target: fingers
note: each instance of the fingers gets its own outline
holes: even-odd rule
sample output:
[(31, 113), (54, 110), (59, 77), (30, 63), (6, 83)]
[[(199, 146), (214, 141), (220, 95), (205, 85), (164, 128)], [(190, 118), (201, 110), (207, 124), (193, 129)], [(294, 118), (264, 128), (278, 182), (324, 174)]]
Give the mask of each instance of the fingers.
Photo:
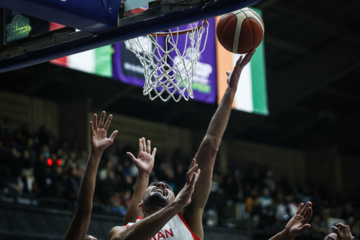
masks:
[(254, 54), (256, 50), (255, 49), (251, 51), (246, 54), (243, 60), (245, 66), (249, 61), (250, 63), (250, 61)]
[(347, 229), (345, 228), (349, 228), (349, 226), (347, 225), (345, 225), (341, 223), (337, 223), (335, 226), (341, 229), (342, 228)]
[(229, 71), (226, 72), (227, 76), (227, 82), (229, 85), (229, 83), (231, 76), (231, 72)]
[(149, 140), (147, 140), (146, 150), (148, 154), (149, 153), (150, 155), (151, 151), (151, 141)]
[(189, 184), (191, 188), (195, 188), (194, 187), (198, 179), (201, 172), (200, 168), (199, 170), (198, 168), (197, 171), (192, 173), (190, 184)]
[(115, 132), (114, 130), (109, 138), (113, 141), (115, 138), (118, 132), (118, 130), (115, 130)]
[(299, 228), (300, 233), (301, 232), (304, 232), (306, 229), (311, 227), (311, 225), (309, 224), (305, 224)]
[(131, 158), (133, 162), (136, 160), (135, 156), (130, 152), (126, 152), (127, 155)]
[(112, 118), (113, 118), (112, 114), (110, 114), (105, 124), (104, 129), (107, 130), (108, 130), (109, 127), (111, 123)]
[(248, 63), (249, 63), (256, 50), (255, 49), (251, 51), (246, 54), (245, 57), (240, 57), (236, 64), (236, 68), (241, 69)]
[(193, 167), (196, 163), (196, 159), (194, 158), (191, 163), (189, 170), (192, 168), (193, 168)]
[(152, 154), (152, 155), (155, 159), (156, 151), (157, 153), (157, 148), (154, 148)]
[(99, 128), (97, 126), (97, 115), (96, 112), (93, 116), (93, 128), (95, 129)]
[(313, 211), (311, 205), (312, 207), (311, 203), (309, 207), (308, 207), (306, 212), (304, 216), (306, 222), (309, 222), (312, 216)]
[(332, 228), (338, 235), (339, 236), (344, 236), (346, 240), (349, 240), (353, 238), (353, 237), (351, 233), (350, 227), (347, 225), (341, 224), (343, 223), (339, 223), (335, 225), (336, 227), (333, 226)]
[(339, 228), (338, 228), (334, 226), (331, 227), (331, 229), (338, 235), (336, 236), (341, 236), (342, 234)]
[(305, 223), (309, 222), (312, 216), (312, 204), (311, 202), (307, 202), (305, 206), (304, 207), (304, 203), (301, 203), (298, 208), (296, 213), (297, 215), (301, 215), (304, 219), (304, 223)]
[(296, 214), (301, 214), (302, 208), (303, 210), (304, 203), (301, 203), (298, 208)]
[(92, 121), (89, 122), (90, 128), (90, 132), (92, 137), (94, 134), (94, 129)]
[(245, 61), (249, 62), (253, 56), (256, 51), (256, 49), (253, 49), (253, 50), (249, 52), (245, 55), (244, 60)]
[(103, 128), (104, 124), (105, 117), (106, 113), (105, 111), (102, 111), (100, 120), (99, 124), (99, 128)]
[(243, 66), (241, 66), (243, 58), (243, 56), (240, 56), (235, 65), (233, 70), (233, 74), (240, 74), (241, 71)]
[(143, 141), (142, 143), (143, 139), (144, 138), (140, 138), (139, 141), (139, 152), (144, 151), (143, 148)]
[(236, 69), (237, 68), (241, 65), (243, 58), (243, 56), (240, 56), (235, 65)]
[(240, 74), (240, 73), (246, 64), (250, 61), (252, 57), (255, 52), (255, 50), (253, 50), (249, 52), (245, 55), (245, 58), (244, 56), (240, 56), (235, 65), (233, 73)]
[[(96, 112), (93, 116), (93, 129), (95, 130), (99, 128), (103, 128), (104, 124), (105, 116), (106, 116), (106, 112), (104, 111), (102, 111), (99, 123), (99, 125), (98, 125), (97, 116)], [(104, 128), (107, 130), (110, 125), (112, 119), (112, 115), (110, 115), (109, 118), (108, 118)]]
[(334, 226), (331, 227), (331, 228), (337, 235), (339, 239), (350, 240), (354, 239), (353, 238), (352, 234), (351, 236), (350, 227), (347, 225), (345, 225), (341, 223), (339, 223)]
[(351, 239), (352, 237), (351, 233), (350, 226), (341, 224), (342, 225), (344, 230), (343, 230), (345, 234), (345, 238), (347, 239)]
[(194, 167), (196, 163), (196, 159), (193, 159), (190, 166), (188, 171), (187, 174), (189, 174), (189, 173)]
[(308, 204), (307, 204), (304, 206), (303, 202), (302, 204), (303, 206), (300, 212), (301, 215), (304, 215), (308, 206)]
[(301, 215), (305, 217), (305, 219), (309, 211), (310, 208), (311, 210), (312, 203), (311, 202), (307, 202), (305, 206), (306, 207), (303, 207), (301, 211)]
[(190, 184), (193, 179), (193, 174), (197, 168), (198, 166), (198, 164), (196, 164), (196, 160), (194, 158), (192, 162), (192, 163), (188, 172), (187, 173), (187, 184)]
[(142, 139), (142, 151), (146, 151), (146, 142), (144, 136)]
[(154, 147), (152, 154), (151, 151), (151, 141), (149, 140), (145, 141), (147, 140), (143, 137), (139, 139), (139, 153), (143, 151), (145, 151), (149, 154), (150, 154), (154, 157), (156, 153), (157, 149), (155, 148)]
[[(106, 112), (104, 111), (102, 111), (100, 120), (98, 126), (97, 119), (98, 121), (96, 112), (93, 116), (93, 121), (89, 121), (90, 127), (91, 136), (94, 136), (99, 131), (96, 131), (100, 128), (104, 128), (107, 131), (111, 123), (113, 116), (114, 115), (110, 114), (104, 126), (104, 123)], [(115, 138), (118, 132), (118, 130), (114, 130), (116, 131), (113, 131), (109, 138), (109, 139), (113, 141)]]
[(309, 222), (312, 216), (312, 204), (313, 203), (309, 202), (305, 205), (307, 205), (306, 211), (304, 215), (305, 221), (308, 222)]

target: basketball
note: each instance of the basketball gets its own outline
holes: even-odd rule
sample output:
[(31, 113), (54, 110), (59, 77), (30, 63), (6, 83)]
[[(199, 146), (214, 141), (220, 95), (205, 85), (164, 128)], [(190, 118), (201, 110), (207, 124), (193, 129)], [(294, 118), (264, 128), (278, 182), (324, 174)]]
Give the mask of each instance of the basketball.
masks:
[(216, 30), (218, 40), (223, 47), (230, 52), (242, 54), (250, 51), (257, 48), (260, 44), (264, 36), (264, 26), (263, 21), (259, 15), (256, 12), (249, 8), (245, 8), (229, 13), (225, 14), (219, 19)]

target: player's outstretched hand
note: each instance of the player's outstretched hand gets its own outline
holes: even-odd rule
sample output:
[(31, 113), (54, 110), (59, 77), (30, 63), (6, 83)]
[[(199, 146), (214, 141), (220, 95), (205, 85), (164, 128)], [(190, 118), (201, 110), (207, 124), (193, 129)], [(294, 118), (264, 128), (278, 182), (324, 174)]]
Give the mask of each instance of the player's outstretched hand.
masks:
[(334, 232), (335, 232), (337, 236), (337, 240), (354, 240), (354, 236), (352, 236), (350, 228), (348, 225), (345, 225), (341, 223), (339, 223), (334, 226), (331, 227)]
[(182, 190), (180, 191), (175, 200), (175, 201), (180, 203), (183, 207), (185, 207), (190, 204), (191, 200), (191, 196), (192, 196), (195, 186), (196, 183), (200, 174), (200, 169), (199, 169), (195, 159), (193, 159), (189, 170), (186, 175), (186, 183)]
[(254, 49), (246, 54), (245, 56), (240, 56), (236, 63), (232, 73), (229, 71), (225, 73), (228, 75), (227, 83), (228, 81), (228, 87), (235, 88), (236, 90), (240, 76), (243, 69), (250, 61), (256, 50)]
[(150, 174), (153, 168), (154, 164), (155, 155), (158, 149), (154, 148), (151, 153), (151, 141), (149, 140), (146, 141), (144, 137), (143, 137), (139, 139), (139, 151), (137, 159), (132, 153), (128, 152), (127, 153), (127, 154), (132, 160), (134, 164), (140, 172)]
[(312, 215), (312, 204), (311, 202), (307, 202), (305, 206), (304, 203), (301, 203), (297, 210), (296, 214), (290, 219), (285, 228), (286, 233), (289, 235), (293, 238), (301, 234), (308, 228), (312, 225), (309, 224), (310, 219)]
[(110, 114), (105, 124), (104, 124), (106, 113), (107, 112), (103, 111), (102, 112), (99, 123), (97, 121), (97, 114), (94, 114), (94, 122), (90, 121), (91, 143), (91, 151), (93, 152), (100, 153), (102, 154), (106, 148), (108, 148), (113, 142), (118, 132), (116, 129), (112, 134), (111, 134), (109, 138), (107, 138), (107, 132), (111, 122), (113, 116)]

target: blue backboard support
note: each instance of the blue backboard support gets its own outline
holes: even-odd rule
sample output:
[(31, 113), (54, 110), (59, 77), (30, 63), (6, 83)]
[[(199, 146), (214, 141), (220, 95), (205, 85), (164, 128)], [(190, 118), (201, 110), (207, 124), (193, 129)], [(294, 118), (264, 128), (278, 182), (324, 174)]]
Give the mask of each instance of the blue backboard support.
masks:
[(23, 14), (45, 20), (58, 23), (70, 27), (93, 33), (97, 33), (108, 30), (117, 26), (118, 20), (118, 14), (121, 0), (13, 0), (9, 1), (0, 1), (0, 7), (6, 9), (16, 11)]
[[(49, 61), (54, 59), (118, 42), (144, 35), (164, 30), (189, 23), (221, 15), (259, 2), (261, 0), (228, 0), (194, 1), (190, 0), (188, 4), (179, 3), (175, 4), (163, 5), (140, 14), (118, 20), (118, 26), (110, 30), (95, 34), (88, 33), (83, 31), (75, 32), (66, 29), (57, 31), (47, 35), (46, 38), (41, 39), (30, 40), (17, 46), (12, 46), (8, 48), (4, 48), (0, 55), (0, 72), (5, 72)], [(10, 1), (1, 1), (0, 7), (4, 7), (4, 2), (12, 2)]]

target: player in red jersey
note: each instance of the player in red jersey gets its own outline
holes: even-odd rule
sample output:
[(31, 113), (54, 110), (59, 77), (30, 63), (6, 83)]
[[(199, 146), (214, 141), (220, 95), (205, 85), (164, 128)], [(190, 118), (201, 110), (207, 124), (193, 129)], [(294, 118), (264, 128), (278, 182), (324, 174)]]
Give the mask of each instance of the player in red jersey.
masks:
[[(154, 185), (150, 185), (145, 192), (135, 192), (136, 196), (144, 194), (140, 206), (145, 218), (129, 227), (123, 226), (119, 227), (115, 227), (110, 231), (109, 240), (124, 239), (135, 239), (139, 240), (156, 239), (166, 236), (165, 229), (161, 229), (173, 218), (179, 218), (184, 224), (191, 234), (191, 238), (184, 238), (184, 236), (174, 236), (173, 239), (186, 240), (184, 239), (204, 239), (204, 235), (202, 221), (202, 217), (204, 210), (210, 191), (215, 160), (221, 141), (229, 119), (241, 72), (245, 66), (251, 59), (255, 51), (251, 51), (243, 57), (240, 57), (234, 68), (233, 73), (227, 72), (228, 78), (228, 86), (218, 107), (210, 122), (205, 136), (201, 143), (194, 159), (187, 175), (187, 182), (176, 198), (172, 190), (167, 187), (165, 183), (161, 182)], [(202, 170), (200, 176), (196, 171), (197, 167)], [(198, 177), (197, 182), (193, 180)], [(194, 187), (193, 193), (190, 191)]]

